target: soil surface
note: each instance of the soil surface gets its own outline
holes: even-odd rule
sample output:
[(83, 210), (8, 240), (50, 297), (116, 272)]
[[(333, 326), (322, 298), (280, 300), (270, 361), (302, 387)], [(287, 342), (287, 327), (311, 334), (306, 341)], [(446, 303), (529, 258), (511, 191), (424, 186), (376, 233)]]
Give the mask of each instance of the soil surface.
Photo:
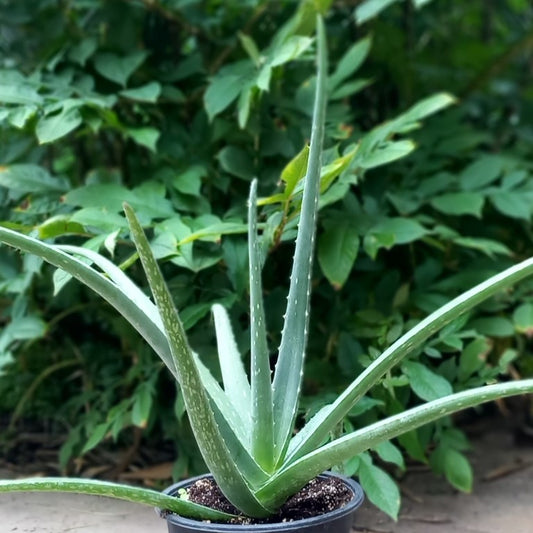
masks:
[[(278, 514), (267, 520), (253, 520), (247, 517), (243, 517), (237, 520), (236, 523), (246, 524), (257, 523), (287, 522), (317, 516), (340, 508), (350, 501), (353, 494), (347, 486), (337, 478), (316, 478), (312, 480), (282, 506)], [(187, 489), (188, 499), (193, 502), (215, 509), (233, 514), (239, 514), (239, 512), (225, 497), (214, 480), (204, 478), (197, 481)]]
[[(353, 532), (361, 533), (533, 533), (533, 441), (527, 439), (518, 447), (512, 432), (503, 427), (501, 420), (494, 420), (483, 434), (473, 440), (474, 447), (470, 455), (475, 470), (476, 482), (473, 494), (456, 493), (445, 481), (437, 479), (426, 468), (413, 468), (401, 483), (404, 504), (397, 524), (378, 511), (368, 502), (358, 511)], [(0, 533), (127, 533), (166, 532), (166, 525), (151, 508), (110, 499), (85, 496), (35, 493), (31, 494), (0, 494)], [(13, 470), (0, 468), (0, 478), (14, 477)]]

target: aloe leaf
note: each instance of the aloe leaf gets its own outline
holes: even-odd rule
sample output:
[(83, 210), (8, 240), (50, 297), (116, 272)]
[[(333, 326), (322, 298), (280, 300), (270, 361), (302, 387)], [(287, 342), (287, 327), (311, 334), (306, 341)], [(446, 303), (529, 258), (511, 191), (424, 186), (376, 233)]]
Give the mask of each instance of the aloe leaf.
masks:
[(306, 482), (325, 470), (365, 451), (376, 446), (383, 441), (387, 441), (421, 426), (461, 410), (504, 397), (533, 393), (533, 379), (485, 386), (457, 393), (416, 407), (341, 437), (309, 453), (283, 468), (268, 481), (256, 494), (261, 500), (275, 506), (300, 489)]
[(153, 322), (162, 325), (161, 319), (156, 307), (147, 295), (127, 276), (123, 270), (101, 254), (91, 249), (78, 246), (59, 244), (54, 244), (53, 248), (64, 251), (72, 255), (77, 255), (85, 257), (94, 263), (124, 292), (141, 307), (150, 315)]
[(224, 307), (219, 304), (212, 305), (212, 313), (214, 318), (217, 341), (217, 347), (224, 388), (226, 394), (241, 417), (243, 421), (248, 427), (251, 422), (250, 409), (251, 395), (249, 382), (233, 333), (228, 315)]
[(91, 249), (76, 246), (66, 245), (54, 245), (55, 248), (66, 252), (73, 255), (79, 255), (87, 258), (99, 267), (120, 289), (125, 294), (140, 308), (161, 331), (164, 331), (161, 319), (157, 308), (144, 292), (116, 265), (100, 254)]
[(325, 407), (295, 436), (290, 444), (286, 460), (292, 461), (314, 449), (322, 443), (337, 424), (343, 419), (346, 414), (366, 393), (376, 382), (394, 366), (431, 336), (453, 320), (494, 295), (501, 290), (511, 286), (533, 273), (533, 257), (509, 268), (481, 283), (452, 300), (424, 319), (395, 342), (364, 370), (332, 404)]
[[(125, 292), (112, 280), (78, 259), (61, 250), (57, 246), (44, 243), (38, 240), (0, 226), (0, 241), (19, 250), (36, 255), (51, 264), (71, 274), (74, 278), (88, 286), (112, 305), (143, 337), (163, 360), (170, 370), (175, 373), (173, 362), (171, 358), (167, 340), (160, 328), (154, 315), (153, 309), (148, 312), (139, 306), (137, 302)], [(78, 248), (76, 253), (83, 254)]]
[[(227, 395), (205, 366), (197, 359), (201, 378), (212, 402), (216, 420), (221, 430), (225, 441), (235, 452), (235, 459), (246, 479), (254, 484), (262, 483), (266, 477), (265, 473), (249, 454), (251, 437), (248, 430), (250, 423), (249, 416), (244, 418), (235, 409), (231, 401), (231, 396)], [(164, 336), (164, 328), (157, 308), (141, 289), (135, 285), (127, 275), (118, 267), (100, 254), (88, 249), (69, 245), (54, 245), (59, 249), (88, 258), (106, 273), (113, 282), (139, 306), (161, 331)], [(167, 353), (165, 359), (173, 365), (174, 361), (167, 343)], [(176, 371), (174, 366), (171, 369), (175, 375)]]
[(30, 478), (18, 480), (0, 480), (0, 493), (13, 492), (69, 492), (81, 494), (88, 494), (109, 497), (157, 507), (163, 510), (170, 511), (185, 517), (207, 520), (217, 520), (227, 521), (233, 519), (234, 515), (215, 510), (201, 505), (153, 490), (97, 480), (69, 478)]
[[(139, 306), (164, 335), (164, 327), (157, 308), (139, 287), (133, 283), (129, 277), (118, 267), (106, 258), (92, 250), (80, 247), (67, 245), (53, 245), (59, 249), (74, 254), (80, 255), (89, 259), (105, 272), (114, 283), (133, 301)], [(225, 417), (229, 422), (229, 427), (234, 428), (234, 436), (225, 435), (226, 439), (234, 441), (235, 435), (245, 448), (249, 449), (250, 436), (246, 430), (249, 426), (249, 416), (243, 418), (238, 411), (235, 411), (231, 401), (232, 397), (224, 392), (205, 365), (199, 366), (202, 381), (211, 399), (217, 405), (217, 421), (220, 425)], [(173, 373), (175, 374), (175, 366), (167, 341), (166, 345), (167, 351), (164, 360), (172, 364)], [(251, 477), (257, 480), (260, 470), (257, 464), (249, 470)], [(263, 479), (264, 473), (258, 478)]]
[[(157, 308), (121, 270), (105, 258), (84, 248), (46, 244), (34, 238), (0, 227), (0, 241), (22, 251), (39, 256), (51, 264), (67, 272), (93, 290), (111, 304), (141, 335), (160, 357), (177, 380), (177, 375), (174, 362)], [(224, 438), (229, 447), (239, 450), (250, 448), (250, 436), (245, 434), (243, 422), (237, 415), (231, 411), (232, 407), (225, 394), (207, 368), (203, 367), (201, 373), (204, 385), (213, 403), (217, 422), (221, 427), (225, 424)], [(261, 483), (266, 475), (251, 457), (239, 451), (234, 459), (250, 482)], [(107, 277), (82, 261), (68, 254), (64, 250), (87, 257), (94, 261), (107, 275)]]
[(297, 237), (285, 319), (273, 383), (273, 391), (275, 450), (277, 462), (283, 457), (292, 431), (297, 409), (303, 371), (303, 366), (308, 334), (312, 265), (316, 226), (326, 105), (327, 57), (325, 28), (321, 17), (317, 15), (317, 40), (318, 44), (317, 57), (317, 80), (308, 165)]
[(242, 473), (239, 469), (219, 430), (205, 390), (191, 349), (189, 345), (180, 319), (167, 286), (143, 230), (132, 209), (128, 204), (123, 204), (133, 240), (135, 244), (156, 303), (160, 313), (174, 360), (188, 415), (195, 438), (204, 459), (209, 469), (223, 493), (234, 505), (250, 516), (262, 517), (271, 514), (272, 510), (267, 510), (254, 496)]
[(215, 419), (225, 443), (230, 450), (239, 470), (249, 484), (255, 487), (262, 485), (269, 476), (251, 455), (251, 432), (230, 401), (225, 392), (196, 354), (193, 354), (204, 386), (208, 390)]
[(274, 446), (273, 427), (272, 392), (271, 375), (262, 290), (261, 271), (261, 252), (257, 229), (257, 180), (253, 179), (250, 190), (248, 213), (248, 241), (249, 263), (250, 293), (250, 340), (251, 348), (252, 446), (252, 453), (257, 462), (267, 470), (271, 470), (274, 465), (273, 450)]

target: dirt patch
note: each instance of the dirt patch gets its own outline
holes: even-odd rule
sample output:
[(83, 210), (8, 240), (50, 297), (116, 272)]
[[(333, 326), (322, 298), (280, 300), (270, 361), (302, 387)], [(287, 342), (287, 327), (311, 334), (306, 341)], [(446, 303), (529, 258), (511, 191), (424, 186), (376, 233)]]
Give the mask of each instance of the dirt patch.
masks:
[[(314, 478), (283, 505), (277, 514), (267, 520), (256, 520), (245, 517), (240, 518), (235, 522), (250, 524), (259, 523), (288, 522), (321, 515), (340, 508), (347, 504), (353, 496), (352, 491), (336, 477)], [(218, 510), (239, 515), (239, 511), (225, 498), (215, 481), (206, 477), (195, 482), (187, 491), (189, 500)]]

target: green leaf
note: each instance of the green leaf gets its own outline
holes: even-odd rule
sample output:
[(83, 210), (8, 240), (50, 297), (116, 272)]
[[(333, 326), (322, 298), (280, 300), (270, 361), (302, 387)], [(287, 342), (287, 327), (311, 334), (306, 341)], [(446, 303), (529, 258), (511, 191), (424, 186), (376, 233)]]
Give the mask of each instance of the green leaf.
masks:
[(238, 109), (238, 122), (241, 129), (245, 128), (248, 121), (249, 116), (251, 107), (253, 92), (253, 87), (247, 87), (241, 91), (238, 101), (237, 107)]
[(205, 227), (188, 235), (179, 241), (176, 245), (181, 246), (193, 242), (196, 240), (203, 240), (211, 242), (219, 242), (222, 235), (239, 234), (246, 233), (247, 227), (245, 224), (236, 222), (220, 222)]
[(380, 459), (386, 462), (394, 464), (400, 468), (405, 470), (405, 462), (402, 454), (399, 448), (389, 441), (384, 441), (374, 448)]
[(394, 480), (385, 471), (366, 461), (361, 461), (358, 474), (366, 495), (371, 502), (395, 520), (397, 519), (400, 507), (401, 500), (399, 488)]
[(325, 222), (326, 230), (320, 235), (318, 245), (318, 261), (325, 276), (335, 289), (340, 289), (347, 280), (357, 256), (359, 248), (359, 229), (349, 220), (334, 220)]
[(479, 189), (495, 181), (502, 174), (504, 166), (504, 162), (502, 158), (494, 155), (486, 155), (481, 157), (472, 163), (465, 169), (463, 171), (459, 177), (459, 183), (463, 190), (468, 191)]
[(224, 307), (218, 304), (216, 304), (211, 307), (215, 324), (219, 362), (224, 386), (224, 390), (235, 408), (249, 429), (251, 422), (251, 415), (250, 411), (251, 401), (251, 396), (250, 387), (242, 359), (235, 340), (228, 315)]
[(235, 461), (243, 466), (243, 470), (246, 469), (246, 477), (250, 484), (260, 484), (265, 481), (266, 476), (265, 472), (261, 470), (249, 454), (250, 446), (250, 429), (249, 422), (240, 415), (234, 408), (233, 404), (218, 382), (196, 354), (193, 354), (201, 376), (202, 381), (209, 393), (214, 411), (214, 415), (224, 439), (228, 446), (234, 453)]
[(416, 148), (415, 142), (408, 140), (401, 140), (399, 141), (390, 141), (380, 146), (362, 159), (359, 163), (361, 168), (368, 169), (387, 164), (406, 156)]
[(142, 218), (149, 219), (171, 217), (175, 215), (175, 211), (170, 200), (166, 198), (167, 190), (165, 184), (155, 180), (149, 179), (145, 179), (132, 191), (132, 195), (130, 203), (137, 211)]
[(517, 332), (525, 334), (530, 337), (533, 332), (533, 304), (529, 303), (524, 303), (514, 310), (512, 318), (515, 327)]
[(67, 189), (67, 185), (65, 181), (51, 176), (49, 172), (44, 168), (33, 164), (15, 164), (5, 167), (0, 167), (0, 185), (9, 189), (26, 193), (50, 192), (57, 193), (62, 193)]
[[(66, 271), (58, 268), (53, 274), (52, 278), (54, 290), (53, 294), (56, 296), (68, 282), (72, 279), (72, 275)], [(105, 239), (105, 235), (98, 235), (84, 242), (83, 247), (84, 248), (96, 251), (101, 247), (102, 243)], [(76, 254), (76, 258), (87, 265), (91, 265), (93, 261), (84, 256)]]
[(260, 65), (262, 60), (261, 55), (257, 46), (253, 38), (248, 35), (241, 33), (243, 32), (238, 32), (238, 37), (244, 50), (245, 50), (256, 66)]
[(514, 188), (524, 182), (529, 176), (528, 172), (522, 169), (520, 170), (513, 170), (508, 172), (503, 176), (501, 184), (503, 190), (510, 190)]
[(83, 67), (88, 59), (94, 54), (98, 47), (98, 42), (96, 38), (90, 37), (84, 39), (72, 47), (68, 53), (68, 58)]
[(48, 219), (37, 227), (40, 239), (47, 239), (67, 234), (83, 234), (85, 230), (81, 224), (70, 221), (70, 217), (66, 215), (57, 215)]
[(324, 135), (326, 110), (327, 50), (325, 29), (323, 19), (317, 16), (317, 38), (318, 42), (317, 59), (318, 70), (307, 176), (306, 176), (297, 236), (285, 317), (273, 382), (273, 394), (275, 441), (275, 450), (278, 462), (283, 458), (291, 436), (299, 399), (303, 370), (304, 356), (307, 344), (307, 334), (310, 303), (313, 252), (316, 230), (316, 222), (322, 162), (322, 151)]
[(491, 351), (493, 344), (491, 340), (485, 337), (478, 337), (467, 344), (460, 354), (459, 358), (458, 379), (463, 382), (479, 370), (485, 365), (487, 354)]
[(68, 134), (75, 129), (81, 124), (82, 120), (81, 114), (77, 108), (70, 108), (64, 107), (59, 113), (51, 115), (46, 115), (40, 118), (37, 123), (35, 131), (40, 144), (49, 143), (54, 141)]
[(253, 179), (250, 189), (248, 208), (248, 252), (250, 326), (251, 376), (252, 422), (252, 445), (253, 455), (257, 462), (268, 472), (272, 471), (275, 461), (273, 406), (270, 363), (263, 298), (261, 273), (262, 253), (257, 226), (257, 180)]
[(309, 145), (306, 144), (302, 150), (285, 166), (281, 173), (281, 179), (285, 184), (284, 196), (289, 199), (296, 186), (305, 176), (307, 169), (309, 157)]
[(0, 353), (6, 351), (10, 344), (15, 341), (36, 339), (44, 336), (47, 329), (47, 324), (41, 319), (35, 316), (26, 316), (14, 319), (2, 328), (0, 335)]
[(329, 77), (328, 82), (328, 89), (333, 92), (342, 82), (355, 73), (366, 58), (370, 50), (372, 41), (371, 37), (367, 37), (358, 41), (348, 49), (339, 61), (335, 70)]
[(437, 210), (445, 214), (457, 216), (466, 215), (473, 215), (480, 219), (484, 203), (484, 198), (481, 194), (464, 192), (457, 193), (449, 193), (434, 197), (429, 203)]
[(418, 102), (414, 105), (405, 113), (400, 116), (397, 120), (402, 124), (417, 122), (448, 107), (457, 101), (455, 97), (448, 93), (437, 93)]
[(216, 75), (212, 80), (204, 95), (204, 105), (210, 121), (218, 114), (228, 107), (238, 96), (243, 86), (243, 81), (242, 76), (236, 74)]
[(522, 192), (518, 191), (502, 191), (490, 195), (491, 202), (498, 211), (504, 215), (513, 218), (529, 221), (531, 217), (531, 202), (529, 197)]
[(105, 437), (111, 423), (106, 422), (97, 425), (92, 431), (89, 438), (85, 444), (83, 448), (81, 453), (84, 454), (92, 449), (98, 445)]
[(349, 82), (345, 83), (337, 87), (330, 95), (330, 100), (339, 100), (355, 94), (367, 87), (373, 82), (369, 79), (359, 79)]
[[(323, 166), (321, 170), (320, 189), (321, 194), (328, 190), (339, 175), (347, 169), (357, 153), (357, 146), (347, 151), (341, 156), (336, 158), (328, 164)], [(322, 195), (321, 202), (325, 202), (326, 195)]]
[(251, 180), (254, 174), (254, 169), (253, 162), (247, 152), (240, 148), (230, 145), (222, 149), (217, 155), (217, 157), (223, 170), (239, 178), (247, 180)]
[[(63, 251), (61, 247), (50, 245), (0, 226), (0, 241), (13, 247), (35, 255), (70, 274), (93, 290), (112, 305), (125, 319), (129, 321), (167, 365), (171, 372), (175, 375), (175, 369), (170, 354), (168, 345), (157, 309), (142, 291), (117, 267), (103, 257), (89, 250), (74, 246), (76, 253), (97, 263), (99, 267), (103, 269), (107, 276), (103, 275), (89, 266), (85, 263)], [(71, 251), (73, 247), (62, 247)]]
[(160, 131), (152, 127), (143, 127), (141, 128), (128, 128), (126, 131), (127, 135), (131, 138), (138, 144), (147, 148), (151, 151), (155, 153), (157, 151), (156, 148), (157, 142), (160, 136)]
[(269, 59), (269, 63), (271, 67), (275, 67), (291, 61), (299, 57), (310, 47), (313, 42), (313, 38), (298, 35), (294, 35), (286, 40), (282, 45), (273, 51)]
[[(282, 469), (271, 477), (256, 493), (261, 500), (275, 504), (283, 501), (306, 482), (312, 474), (317, 474), (337, 464), (341, 464), (350, 458), (376, 446), (383, 441), (392, 439), (438, 419), (452, 414), (461, 410), (503, 397), (533, 393), (533, 379), (529, 379), (480, 387), (451, 395), (407, 410), (353, 432), (311, 451), (299, 459), (290, 459)], [(334, 404), (328, 408), (331, 416), (334, 412)], [(306, 442), (310, 441), (308, 434)]]
[(189, 167), (183, 172), (178, 173), (172, 181), (172, 184), (180, 193), (198, 196), (200, 193), (202, 182), (202, 178), (207, 177), (207, 172), (204, 166), (194, 165)]
[(365, 252), (374, 260), (377, 256), (379, 249), (383, 248), (390, 249), (395, 243), (395, 236), (390, 233), (376, 233), (374, 234), (367, 234), (364, 238), (363, 244)]
[(464, 492), (471, 492), (473, 483), (473, 474), (471, 466), (464, 454), (452, 448), (446, 447), (444, 454), (444, 473), (448, 481), (457, 489)]
[(95, 207), (90, 207), (76, 210), (70, 219), (70, 223), (76, 223), (81, 224), (86, 227), (97, 228), (105, 232), (110, 232), (115, 230), (118, 228), (126, 228), (127, 224), (124, 218), (116, 213)]
[(375, 17), (382, 11), (391, 5), (399, 1), (400, 0), (365, 0), (357, 6), (354, 12), (355, 17), (357, 24), (362, 24)]
[(409, 383), (413, 391), (423, 400), (430, 401), (445, 397), (453, 393), (453, 389), (450, 383), (443, 377), (433, 372), (423, 364), (413, 361), (405, 361), (402, 365), (402, 371), (406, 374), (409, 379)]
[(509, 365), (513, 363), (519, 355), (519, 351), (509, 348), (502, 353), (498, 361), (498, 368), (500, 372), (505, 374), (509, 372)]
[(473, 320), (469, 323), (469, 328), (477, 330), (480, 333), (492, 337), (509, 337), (515, 334), (513, 323), (507, 318), (494, 316), (496, 317), (492, 317), (480, 318)]
[(157, 102), (157, 100), (161, 93), (161, 86), (158, 82), (152, 81), (142, 86), (125, 90), (120, 91), (120, 95), (127, 98), (138, 101), (153, 103)]
[(497, 241), (482, 238), (466, 237), (457, 237), (453, 238), (453, 242), (461, 246), (481, 251), (490, 257), (492, 257), (496, 254), (511, 256), (512, 254), (511, 250), (503, 244)]
[(35, 106), (21, 106), (10, 109), (10, 111), (4, 110), (8, 115), (8, 122), (16, 128), (20, 129), (24, 128), (30, 119), (36, 115), (37, 109)]
[(224, 441), (210, 404), (196, 363), (171, 295), (159, 269), (143, 230), (131, 208), (126, 203), (124, 207), (133, 238), (166, 332), (177, 375), (195, 438), (206, 464), (226, 497), (236, 506), (250, 516), (266, 516), (271, 513), (255, 498)]
[(406, 452), (411, 458), (424, 464), (427, 463), (426, 450), (421, 441), (418, 431), (414, 430), (415, 431), (409, 431), (398, 436), (398, 441), (403, 448)]
[(141, 428), (145, 428), (152, 408), (153, 400), (153, 385), (149, 382), (141, 384), (135, 391), (134, 396), (134, 401), (132, 409), (132, 424)]
[(129, 78), (145, 60), (148, 54), (146, 51), (137, 51), (125, 56), (121, 56), (111, 53), (101, 53), (96, 56), (94, 60), (94, 65), (97, 72), (107, 79), (125, 87)]
[(420, 239), (428, 233), (426, 229), (416, 221), (412, 219), (400, 217), (395, 217), (386, 219), (371, 228), (365, 237), (364, 242), (365, 251), (374, 259), (380, 247), (388, 249), (397, 244), (405, 244)]
[(193, 518), (200, 520), (227, 521), (235, 517), (229, 514), (196, 504), (187, 500), (168, 495), (158, 491), (98, 480), (54, 477), (55, 478), (31, 478), (20, 480), (0, 480), (0, 493), (11, 492), (58, 492), (82, 494), (89, 494), (114, 498), (143, 504), (174, 512), (182, 516)]
[[(0, 103), (5, 104), (34, 105), (38, 105), (42, 104), (43, 98), (37, 91), (37, 90), (22, 79), (16, 83), (2, 79), (2, 83), (0, 83)], [(0, 79), (3, 78), (1, 71), (0, 73)]]
[(267, 63), (261, 68), (256, 78), (255, 84), (260, 90), (265, 92), (269, 90), (273, 67)]
[(96, 184), (79, 187), (68, 192), (64, 197), (64, 201), (67, 205), (81, 207), (97, 207), (101, 209), (116, 213), (122, 210), (122, 202), (131, 200), (133, 196), (131, 192), (123, 186), (115, 183), (106, 183), (104, 184)]

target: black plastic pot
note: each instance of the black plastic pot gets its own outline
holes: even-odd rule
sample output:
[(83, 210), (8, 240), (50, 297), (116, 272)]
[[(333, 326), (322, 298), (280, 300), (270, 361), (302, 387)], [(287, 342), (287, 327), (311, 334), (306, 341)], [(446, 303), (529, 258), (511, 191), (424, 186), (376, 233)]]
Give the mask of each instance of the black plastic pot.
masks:
[[(198, 533), (202, 532), (209, 533), (265, 533), (269, 532), (280, 533), (290, 532), (313, 533), (350, 533), (353, 524), (355, 512), (364, 500), (364, 494), (360, 485), (352, 479), (330, 473), (326, 473), (319, 477), (335, 476), (342, 480), (350, 489), (353, 494), (353, 499), (343, 507), (331, 512), (314, 517), (290, 522), (248, 525), (234, 524), (221, 524), (205, 522), (189, 519), (173, 514), (164, 515), (167, 522), (169, 533)], [(179, 489), (185, 488), (204, 476), (199, 476), (173, 485), (165, 490), (166, 494), (175, 495)]]

